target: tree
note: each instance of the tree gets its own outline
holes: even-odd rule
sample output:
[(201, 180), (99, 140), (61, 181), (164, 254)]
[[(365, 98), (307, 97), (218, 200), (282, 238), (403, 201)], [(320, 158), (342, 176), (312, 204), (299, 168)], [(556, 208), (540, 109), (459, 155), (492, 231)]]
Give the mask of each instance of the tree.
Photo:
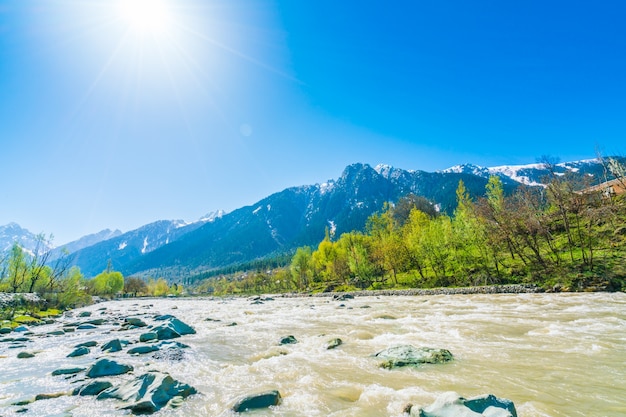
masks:
[(425, 197), (416, 195), (411, 193), (400, 199), (398, 201), (391, 209), (391, 214), (398, 226), (403, 226), (409, 219), (411, 211), (416, 209), (432, 217), (438, 216), (438, 212), (434, 204)]
[(93, 278), (94, 293), (98, 295), (114, 295), (122, 291), (124, 287), (124, 277), (119, 271), (113, 271), (109, 272), (105, 271)]
[(14, 243), (11, 250), (11, 254), (8, 259), (7, 276), (6, 280), (9, 287), (13, 293), (17, 293), (26, 282), (28, 274), (28, 266), (23, 249), (16, 243)]
[(292, 275), (297, 284), (300, 289), (306, 289), (309, 285), (312, 274), (312, 252), (310, 247), (301, 247), (297, 249), (295, 254), (292, 259), (291, 268)]
[(124, 285), (124, 292), (128, 294), (132, 294), (136, 297), (139, 294), (148, 294), (148, 287), (146, 283), (143, 279), (136, 277), (130, 277), (125, 280)]

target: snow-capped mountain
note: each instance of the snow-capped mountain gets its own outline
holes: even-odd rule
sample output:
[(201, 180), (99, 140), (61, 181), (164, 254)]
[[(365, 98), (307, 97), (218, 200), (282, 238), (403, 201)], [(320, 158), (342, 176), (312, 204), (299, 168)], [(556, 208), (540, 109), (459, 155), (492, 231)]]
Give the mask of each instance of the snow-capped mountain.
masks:
[(46, 239), (39, 239), (38, 235), (33, 233), (17, 224), (17, 223), (12, 222), (8, 224), (0, 227), (0, 253), (10, 250), (16, 242), (21, 248), (30, 253), (34, 253), (36, 251), (43, 253), (53, 248)]
[(113, 267), (119, 269), (138, 258), (179, 239), (186, 234), (208, 223), (214, 222), (226, 213), (222, 210), (217, 210), (206, 215), (194, 222), (186, 222), (182, 220), (165, 220), (157, 221), (128, 232), (119, 234), (90, 246), (82, 248), (72, 253), (73, 263), (79, 266), (86, 276), (92, 276), (102, 272), (110, 260)]
[[(136, 274), (179, 279), (201, 272), (279, 254), (289, 253), (299, 246), (315, 246), (322, 240), (326, 229), (338, 236), (345, 232), (364, 230), (367, 219), (374, 213), (381, 210), (386, 202), (394, 202), (409, 194), (423, 196), (432, 202), (443, 212), (452, 213), (456, 205), (456, 190), (461, 179), (472, 198), (483, 196), (489, 176), (500, 175), (506, 194), (519, 187), (540, 186), (550, 172), (541, 164), (502, 166), (487, 168), (469, 164), (456, 166), (439, 172), (401, 169), (382, 164), (374, 167), (358, 163), (347, 166), (340, 177), (320, 184), (292, 187), (271, 195), (252, 205), (227, 213), (220, 210), (211, 212), (194, 222), (162, 220), (122, 234), (113, 231), (109, 237), (103, 230), (100, 242), (72, 251), (73, 261), (86, 276), (93, 276), (105, 269), (110, 260), (112, 267), (126, 275)], [(557, 175), (571, 174), (598, 184), (605, 179), (604, 167), (597, 159), (556, 164), (553, 171)], [(17, 224), (0, 228), (0, 244), (10, 247), (1, 236), (20, 236)]]
[[(470, 174), (486, 178), (495, 175), (512, 180), (521, 184), (531, 186), (543, 186), (544, 182), (544, 178), (549, 177), (550, 171), (541, 163), (517, 165), (507, 165), (492, 167), (483, 167), (471, 164), (457, 165), (441, 171), (443, 173), (463, 173)], [(564, 175), (567, 173), (581, 173), (593, 177), (603, 176), (603, 168), (599, 159), (589, 159), (574, 162), (558, 163), (554, 165), (554, 172), (558, 175)]]

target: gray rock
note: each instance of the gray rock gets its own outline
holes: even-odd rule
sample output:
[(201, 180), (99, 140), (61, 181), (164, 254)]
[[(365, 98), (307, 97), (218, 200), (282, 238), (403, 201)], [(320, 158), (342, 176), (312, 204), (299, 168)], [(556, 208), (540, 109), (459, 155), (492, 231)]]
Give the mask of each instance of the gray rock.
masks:
[(236, 412), (242, 412), (253, 409), (266, 408), (280, 404), (281, 400), (281, 396), (278, 390), (273, 390), (271, 391), (255, 394), (241, 398), (235, 404), (232, 409)]
[(89, 341), (81, 343), (80, 343), (76, 345), (75, 344), (75, 348), (86, 347), (93, 347), (97, 346), (97, 342), (95, 341)]
[(82, 324), (76, 327), (77, 330), (90, 330), (98, 328), (95, 325), (91, 324)]
[(105, 320), (100, 318), (101, 319), (95, 319), (87, 321), (86, 321), (82, 324), (89, 324), (97, 326), (99, 326), (105, 323)]
[(4, 328), (0, 328), (0, 334), (8, 334), (12, 332), (12, 329), (9, 327), (2, 327)]
[(55, 330), (57, 331), (52, 331), (47, 333), (47, 335), (54, 336), (60, 336), (65, 334), (65, 332), (61, 330)]
[(126, 318), (125, 321), (128, 324), (132, 326), (141, 327), (146, 327), (147, 325), (145, 322), (138, 318)]
[(99, 394), (103, 391), (112, 387), (112, 383), (108, 381), (96, 380), (75, 389), (72, 393), (72, 395), (85, 396), (94, 396)]
[(92, 315), (93, 314), (89, 311), (85, 311), (81, 312), (78, 316), (79, 317), (88, 317)]
[(90, 352), (89, 348), (85, 347), (79, 347), (77, 348), (69, 354), (67, 355), (68, 359), (70, 357), (76, 357), (85, 355), (90, 353)]
[(122, 350), (122, 345), (119, 339), (114, 339), (104, 344), (101, 348), (102, 351), (109, 352), (117, 352)]
[(128, 350), (128, 354), (134, 355), (135, 354), (145, 354), (157, 351), (161, 348), (155, 345), (149, 345), (147, 346), (140, 346), (132, 348)]
[(282, 345), (289, 344), (293, 344), (298, 343), (297, 339), (292, 335), (288, 335), (290, 336), (283, 337), (280, 341), (279, 344)]
[(77, 367), (73, 368), (66, 368), (58, 369), (52, 372), (52, 376), (65, 375), (71, 375), (76, 374), (84, 370), (85, 370), (85, 368)]
[(448, 392), (439, 396), (433, 404), (424, 408), (414, 406), (410, 408), (410, 417), (517, 417), (516, 410), (513, 402), (507, 399), (498, 398), (493, 395), (485, 395), (466, 399), (453, 392)]
[(191, 395), (197, 393), (196, 389), (188, 385), (175, 380), (169, 375), (158, 372), (149, 372), (131, 380), (126, 382), (117, 387), (110, 388), (100, 393), (97, 397), (98, 400), (107, 399), (118, 399), (129, 404), (120, 408), (124, 409), (128, 409), (134, 414), (149, 414), (157, 411), (166, 406), (176, 397), (186, 398)]
[(158, 339), (158, 337), (157, 333), (153, 332), (149, 332), (147, 333), (141, 334), (139, 339), (141, 343), (142, 342), (146, 342), (156, 340)]
[(416, 366), (427, 363), (430, 364), (436, 364), (448, 362), (453, 359), (453, 355), (446, 349), (435, 349), (426, 347), (416, 348), (410, 345), (401, 345), (386, 349), (375, 354), (374, 356), (384, 360), (380, 366), (389, 369), (406, 366)]
[(122, 374), (127, 373), (133, 370), (133, 367), (129, 365), (125, 365), (106, 359), (101, 359), (93, 364), (87, 371), (87, 377), (91, 378), (95, 378), (105, 376), (121, 375)]
[(28, 358), (32, 358), (36, 355), (30, 352), (21, 352), (17, 354), (17, 358), (22, 359)]
[(196, 333), (195, 329), (174, 317), (169, 317), (165, 323), (154, 328), (152, 331), (156, 333), (158, 340), (167, 340), (181, 337), (183, 335), (194, 334)]
[(327, 342), (326, 347), (327, 350), (333, 349), (341, 345), (343, 342), (340, 338), (336, 338)]

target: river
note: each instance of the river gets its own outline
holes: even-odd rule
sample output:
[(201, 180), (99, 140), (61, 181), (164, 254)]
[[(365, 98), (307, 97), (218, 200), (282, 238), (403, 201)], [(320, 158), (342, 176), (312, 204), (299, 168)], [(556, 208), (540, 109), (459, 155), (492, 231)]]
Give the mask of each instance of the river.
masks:
[[(69, 366), (87, 366), (104, 354), (97, 349), (79, 358), (65, 358), (77, 343), (93, 340), (103, 343), (117, 337), (135, 341), (144, 330), (117, 331), (119, 325), (107, 322), (95, 330), (80, 330), (60, 336), (43, 336), (77, 317), (81, 311), (91, 311), (93, 317), (128, 316), (150, 318), (157, 314), (171, 314), (194, 327), (197, 333), (178, 339), (190, 346), (181, 361), (160, 360), (145, 356), (131, 356), (123, 351), (106, 355), (134, 366), (136, 373), (155, 368), (169, 372), (174, 378), (193, 386), (200, 392), (186, 399), (181, 408), (161, 410), (158, 416), (232, 416), (230, 408), (241, 395), (273, 389), (279, 390), (284, 400), (279, 407), (249, 412), (249, 416), (401, 417), (405, 404), (430, 405), (439, 394), (452, 390), (467, 398), (488, 393), (514, 401), (519, 417), (626, 416), (626, 293), (581, 293), (573, 294), (512, 294), (362, 297), (341, 301), (326, 297), (281, 298), (255, 304), (249, 299), (142, 299), (105, 302), (73, 311), (73, 317), (63, 317), (55, 324), (33, 327), (29, 342), (22, 348), (11, 348), (9, 343), (0, 343), (0, 416), (96, 416), (125, 415), (114, 400), (97, 401), (92, 397), (67, 396), (34, 402), (25, 407), (10, 405), (34, 394), (71, 390), (77, 384), (73, 378), (51, 377), (52, 370)], [(389, 370), (380, 368), (373, 354), (388, 347), (403, 344), (449, 349), (455, 358), (448, 364)], [(281, 346), (278, 341), (286, 335), (294, 335), (299, 343)], [(326, 341), (341, 337), (343, 345), (327, 351)], [(17, 351), (37, 352), (32, 359), (16, 359)]]

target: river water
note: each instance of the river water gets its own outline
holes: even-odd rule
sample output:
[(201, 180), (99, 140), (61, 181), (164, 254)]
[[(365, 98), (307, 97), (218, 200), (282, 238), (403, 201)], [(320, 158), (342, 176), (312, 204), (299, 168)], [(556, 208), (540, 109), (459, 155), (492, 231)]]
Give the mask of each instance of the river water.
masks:
[[(52, 377), (50, 371), (67, 366), (87, 366), (104, 354), (95, 347), (88, 356), (65, 358), (77, 343), (93, 340), (103, 343), (116, 337), (135, 342), (144, 330), (118, 331), (118, 324), (106, 323), (95, 330), (80, 330), (60, 336), (42, 336), (60, 327), (63, 321), (76, 321), (79, 311), (92, 311), (92, 317), (133, 316), (148, 320), (156, 314), (172, 314), (194, 327), (198, 333), (177, 339), (189, 345), (182, 360), (164, 360), (118, 352), (105, 355), (135, 367), (135, 375), (153, 368), (169, 372), (174, 378), (194, 386), (200, 393), (188, 398), (180, 408), (159, 411), (158, 416), (230, 416), (233, 403), (243, 395), (277, 388), (284, 399), (279, 407), (246, 413), (251, 416), (272, 416), (401, 417), (405, 404), (430, 405), (439, 394), (452, 390), (466, 397), (489, 393), (514, 401), (519, 417), (626, 416), (626, 293), (586, 293), (578, 294), (517, 294), (361, 297), (340, 302), (327, 297), (280, 298), (253, 305), (250, 299), (147, 299), (105, 302), (72, 312), (75, 317), (64, 317), (56, 324), (31, 328), (33, 334), (23, 348), (10, 348), (10, 343), (0, 343), (0, 416), (96, 416), (125, 415), (115, 400), (96, 401), (93, 397), (64, 397), (39, 401), (24, 407), (10, 405), (37, 394), (72, 390), (76, 378)], [(393, 370), (382, 369), (371, 355), (383, 349), (400, 344), (450, 349), (455, 358), (451, 363)], [(33, 359), (16, 359), (17, 352), (25, 350), (37, 353)], [(327, 341), (341, 337), (343, 345), (327, 351)], [(297, 344), (279, 345), (281, 337), (295, 335)]]

